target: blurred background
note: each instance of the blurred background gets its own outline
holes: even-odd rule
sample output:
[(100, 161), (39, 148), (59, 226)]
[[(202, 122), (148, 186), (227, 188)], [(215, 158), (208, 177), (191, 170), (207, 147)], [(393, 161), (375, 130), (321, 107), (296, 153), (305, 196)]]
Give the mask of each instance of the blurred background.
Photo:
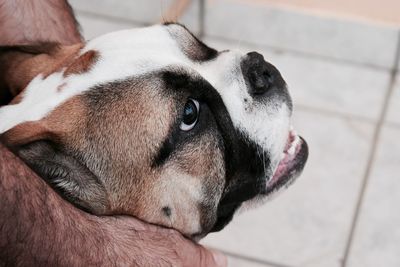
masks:
[(400, 136), (400, 78), (398, 74), (399, 58), (400, 0), (203, 0), (127, 0), (123, 1), (103, 0), (70, 0), (86, 38), (90, 39), (101, 34), (125, 28), (140, 27), (164, 21), (178, 21), (183, 23), (209, 45), (219, 49), (234, 49), (262, 52), (266, 59), (278, 67), (288, 84), (295, 104), (294, 121), (295, 128), (308, 141), (310, 149), (309, 161), (302, 176), (295, 184), (276, 198), (261, 207), (240, 214), (222, 232), (211, 234), (201, 242), (206, 245), (222, 251), (229, 256), (229, 266), (262, 267), (339, 267), (400, 267)]

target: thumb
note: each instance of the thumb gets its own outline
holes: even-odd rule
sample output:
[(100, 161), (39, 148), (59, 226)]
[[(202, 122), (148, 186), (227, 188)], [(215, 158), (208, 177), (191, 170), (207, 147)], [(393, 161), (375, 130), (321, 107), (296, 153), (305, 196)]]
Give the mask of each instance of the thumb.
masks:
[(198, 250), (198, 258), (193, 262), (196, 267), (227, 267), (227, 259), (225, 255), (218, 251), (213, 249), (208, 249), (200, 245), (197, 246)]
[(216, 265), (216, 266), (221, 267), (226, 267), (227, 265), (227, 257), (225, 255), (218, 251), (214, 250), (209, 250), (211, 253), (213, 258)]
[(188, 267), (227, 267), (227, 257), (219, 251), (213, 249), (209, 249), (199, 244), (178, 235), (178, 237), (174, 243), (175, 252), (180, 262), (179, 266)]

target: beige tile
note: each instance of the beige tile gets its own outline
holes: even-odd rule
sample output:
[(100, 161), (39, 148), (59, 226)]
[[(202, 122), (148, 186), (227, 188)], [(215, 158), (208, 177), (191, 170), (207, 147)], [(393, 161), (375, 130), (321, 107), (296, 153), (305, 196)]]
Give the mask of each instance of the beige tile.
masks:
[(308, 142), (310, 151), (309, 160), (302, 177), (287, 190), (273, 200), (258, 208), (239, 214), (227, 228), (220, 232), (208, 235), (202, 243), (234, 253), (292, 266), (325, 267), (340, 266), (356, 201), (367, 160), (373, 127), (370, 124), (330, 117), (297, 110), (294, 121), (295, 128)]
[(133, 23), (114, 22), (115, 21), (97, 17), (92, 16), (83, 14), (76, 12), (76, 16), (79, 23), (82, 29), (82, 33), (86, 40), (91, 39), (100, 35), (114, 31), (131, 28), (138, 26)]
[(386, 119), (388, 122), (395, 123), (399, 125), (400, 125), (400, 76), (399, 74), (396, 78), (396, 82), (395, 86), (393, 90), (393, 94), (390, 100), (389, 104), (388, 113)]
[(174, 0), (154, 0), (150, 1), (146, 0), (131, 0), (127, 1), (115, 0), (69, 0), (70, 4), (75, 10), (88, 12), (103, 15), (129, 20), (140, 23), (144, 23), (149, 24), (158, 23), (162, 18), (163, 13), (167, 11), (169, 6)]
[(400, 143), (398, 140), (400, 137), (400, 129), (396, 128), (384, 127), (380, 140), (375, 161), (366, 192), (354, 238), (353, 246), (350, 255), (348, 267), (375, 267), (379, 266), (390, 267), (396, 267), (400, 266), (400, 211)]
[(301, 105), (345, 114), (358, 116), (375, 120), (379, 118), (390, 77), (388, 71), (379, 70), (347, 64), (312, 58), (281, 52), (273, 52), (272, 50), (254, 46), (244, 45), (239, 42), (235, 43), (223, 41), (213, 38), (205, 38), (207, 43), (220, 49), (225, 49), (229, 48), (236, 49), (246, 52), (255, 50), (264, 54), (266, 60), (278, 67), (289, 86), (290, 91), (295, 103)]
[(221, 36), (235, 40), (240, 40), (261, 45), (267, 45), (279, 48), (309, 53), (348, 61), (388, 68), (392, 68), (397, 42), (397, 27), (386, 27), (382, 25), (363, 23), (356, 21), (330, 18), (322, 16), (316, 16), (306, 12), (297, 12), (292, 9), (277, 8), (259, 1), (233, 0), (209, 0), (207, 5), (206, 24), (206, 33), (211, 36)]

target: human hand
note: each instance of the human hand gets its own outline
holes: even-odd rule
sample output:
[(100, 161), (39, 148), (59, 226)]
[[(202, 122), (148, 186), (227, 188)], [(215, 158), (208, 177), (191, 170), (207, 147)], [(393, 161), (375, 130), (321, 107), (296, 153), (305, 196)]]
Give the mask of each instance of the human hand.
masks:
[(131, 217), (123, 216), (115, 217), (96, 217), (95, 219), (100, 227), (104, 228), (104, 234), (109, 241), (107, 246), (107, 250), (115, 264), (145, 266), (179, 266), (202, 267), (220, 267), (227, 266), (227, 260), (225, 256), (219, 252), (208, 249), (187, 239), (175, 230), (163, 228), (145, 223)]

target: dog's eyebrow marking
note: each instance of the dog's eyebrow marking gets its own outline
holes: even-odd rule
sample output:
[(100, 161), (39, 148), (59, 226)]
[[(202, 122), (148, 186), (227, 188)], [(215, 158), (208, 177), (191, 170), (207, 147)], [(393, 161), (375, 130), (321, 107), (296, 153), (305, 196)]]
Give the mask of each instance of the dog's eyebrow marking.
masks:
[(175, 146), (170, 137), (171, 136), (168, 136), (161, 145), (161, 147), (153, 162), (152, 167), (158, 167), (163, 165), (170, 156), (175, 147)]
[(162, 209), (162, 213), (163, 212), (165, 216), (170, 217), (172, 213), (171, 210), (172, 209), (168, 206), (164, 206)]

